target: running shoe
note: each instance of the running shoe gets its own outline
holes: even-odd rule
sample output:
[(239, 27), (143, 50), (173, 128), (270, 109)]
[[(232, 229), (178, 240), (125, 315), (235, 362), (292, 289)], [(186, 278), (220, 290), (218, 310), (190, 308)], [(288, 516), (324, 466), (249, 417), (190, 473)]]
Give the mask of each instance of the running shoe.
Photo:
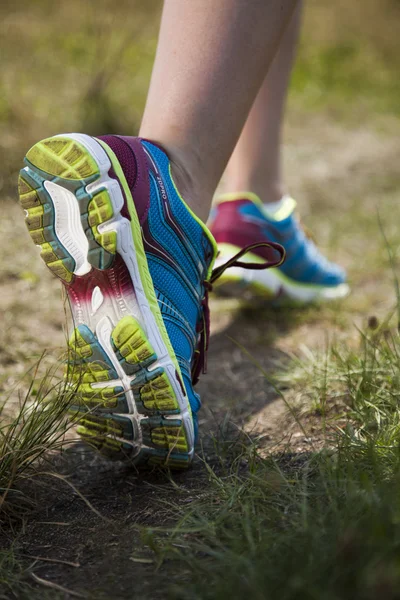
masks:
[[(238, 267), (232, 269), (220, 278), (218, 290), (225, 293), (239, 295), (247, 292), (274, 300), (288, 299), (296, 302), (305, 303), (313, 301), (334, 299), (346, 296), (349, 292), (345, 271), (337, 265), (327, 260), (319, 251), (312, 240), (305, 232), (295, 215), (296, 201), (288, 196), (283, 199), (279, 211), (274, 214), (269, 214), (259, 198), (254, 193), (226, 194), (218, 198), (212, 212), (210, 229), (218, 245), (219, 252), (216, 266), (227, 260), (241, 249), (252, 243), (263, 242), (274, 242), (282, 245), (286, 252), (286, 260), (278, 267), (267, 270), (249, 270)], [(253, 262), (262, 261), (265, 256), (265, 248), (259, 247), (252, 253), (247, 254), (244, 260)]]
[[(26, 213), (26, 223), (33, 242), (41, 248), (41, 256), (48, 267), (64, 284), (70, 304), (74, 326), (70, 340), (66, 378), (75, 393), (71, 412), (78, 423), (78, 433), (108, 456), (119, 458), (129, 457), (135, 464), (162, 464), (172, 468), (186, 468), (193, 458), (200, 399), (193, 387), (204, 367), (209, 335), (208, 293), (213, 281), (230, 265), (220, 265), (218, 270), (212, 271), (217, 249), (214, 239), (204, 224), (192, 213), (179, 194), (172, 180), (168, 156), (158, 145), (139, 138), (116, 136), (91, 137), (83, 134), (65, 134), (42, 140), (28, 151), (19, 181), (20, 201)], [(280, 246), (268, 245), (266, 267), (279, 261), (283, 255)], [(233, 257), (229, 264), (243, 264)]]

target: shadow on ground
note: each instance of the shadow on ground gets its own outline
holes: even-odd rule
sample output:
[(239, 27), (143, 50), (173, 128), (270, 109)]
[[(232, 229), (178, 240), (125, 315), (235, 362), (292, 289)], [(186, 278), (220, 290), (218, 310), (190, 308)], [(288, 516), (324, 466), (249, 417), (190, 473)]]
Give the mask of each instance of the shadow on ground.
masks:
[[(302, 313), (301, 309), (291, 308), (270, 308), (260, 305), (255, 306), (237, 307), (225, 327), (212, 336), (208, 356), (207, 375), (200, 380), (198, 390), (203, 400), (203, 414), (199, 416), (208, 427), (212, 414), (219, 422), (228, 410), (233, 420), (243, 422), (277, 399), (277, 393), (266, 377), (265, 373), (270, 374), (283, 367), (288, 360), (288, 356), (274, 345), (276, 340), (296, 326)], [(217, 310), (214, 318), (218, 322), (219, 314)]]
[[(104, 460), (82, 443), (74, 444), (61, 454), (54, 457), (43, 467), (53, 475), (40, 475), (21, 489), (34, 503), (34, 510), (15, 536), (15, 526), (3, 530), (2, 547), (13, 545), (18, 555), (46, 558), (62, 562), (48, 562), (38, 559), (33, 568), (34, 573), (44, 579), (97, 600), (113, 597), (119, 599), (138, 597), (165, 598), (165, 585), (172, 583), (167, 566), (160, 569), (155, 577), (155, 559), (150, 553), (143, 558), (140, 527), (148, 528), (172, 524), (177, 515), (171, 514), (172, 500), (176, 509), (207, 493), (210, 475), (204, 461), (217, 472), (228, 468), (245, 443), (251, 443), (251, 435), (242, 435), (242, 426), (249, 417), (276, 400), (277, 394), (248, 355), (255, 357), (262, 369), (269, 372), (288, 358), (274, 346), (275, 339), (296, 325), (297, 310), (237, 309), (225, 327), (212, 337), (208, 359), (208, 375), (202, 379), (199, 389), (204, 402), (201, 418), (201, 437), (198, 454), (191, 471), (171, 475), (160, 471), (143, 474), (122, 463), (112, 463)], [(62, 598), (73, 597), (63, 593)]]

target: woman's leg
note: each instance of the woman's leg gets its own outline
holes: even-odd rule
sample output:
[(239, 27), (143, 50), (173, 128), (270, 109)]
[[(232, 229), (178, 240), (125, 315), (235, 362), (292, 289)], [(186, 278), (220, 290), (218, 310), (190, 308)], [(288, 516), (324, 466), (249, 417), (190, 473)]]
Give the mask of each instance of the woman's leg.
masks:
[(230, 192), (250, 191), (258, 195), (264, 203), (275, 202), (279, 201), (286, 192), (282, 177), (281, 158), (281, 131), (288, 85), (296, 48), (301, 18), (301, 3), (300, 1), (282, 38), (280, 46), (252, 108), (227, 168), (225, 183), (226, 190)]
[[(349, 292), (345, 273), (339, 266), (327, 260), (304, 233), (294, 213), (295, 203), (286, 193), (281, 170), (281, 132), (286, 94), (298, 36), (301, 14), (300, 1), (283, 36), (277, 53), (254, 103), (227, 169), (224, 185), (227, 194), (218, 198), (211, 226), (211, 230), (219, 246), (219, 261), (224, 262), (234, 253), (254, 242), (279, 241), (286, 249), (286, 260), (279, 268), (269, 272), (236, 269), (235, 276), (240, 283), (240, 289), (255, 288), (257, 294), (264, 292), (267, 297), (288, 297), (296, 301), (305, 302), (342, 297)], [(230, 284), (230, 277), (222, 276), (220, 283)], [(232, 292), (237, 293), (237, 285)]]
[(207, 219), (213, 193), (221, 177), (256, 96), (275, 54), (286, 26), (297, 4), (297, 0), (179, 0), (165, 0), (157, 52), (145, 111), (139, 136), (160, 142), (168, 152), (173, 164), (173, 173), (180, 192), (200, 218)]

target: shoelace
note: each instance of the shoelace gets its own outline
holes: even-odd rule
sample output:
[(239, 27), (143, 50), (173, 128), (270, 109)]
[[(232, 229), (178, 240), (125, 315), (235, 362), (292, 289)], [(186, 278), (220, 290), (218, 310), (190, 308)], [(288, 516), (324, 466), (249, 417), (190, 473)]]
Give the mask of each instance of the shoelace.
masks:
[[(210, 332), (210, 323), (209, 294), (212, 290), (213, 283), (223, 274), (225, 270), (231, 267), (237, 267), (260, 270), (274, 267), (278, 267), (285, 261), (285, 250), (281, 245), (273, 242), (258, 242), (245, 247), (225, 263), (214, 269), (209, 279), (204, 281), (204, 288), (205, 292), (202, 302), (202, 321), (197, 329), (200, 335), (192, 366), (192, 382), (194, 386), (197, 383), (201, 373), (205, 374), (207, 370), (207, 353), (209, 344)], [(259, 247), (266, 247), (275, 250), (279, 253), (279, 258), (275, 261), (267, 261), (262, 263), (242, 262), (239, 259), (249, 252)]]

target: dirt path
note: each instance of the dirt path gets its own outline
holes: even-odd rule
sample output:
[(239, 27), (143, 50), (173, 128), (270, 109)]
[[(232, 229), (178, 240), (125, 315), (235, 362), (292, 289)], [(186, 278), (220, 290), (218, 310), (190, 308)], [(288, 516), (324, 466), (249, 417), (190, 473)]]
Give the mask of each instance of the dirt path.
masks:
[[(400, 240), (398, 225), (392, 217), (400, 181), (397, 165), (400, 146), (397, 124), (383, 118), (374, 131), (352, 130), (328, 118), (293, 115), (286, 132), (286, 161), (290, 188), (301, 200), (304, 221), (315, 230), (321, 245), (329, 248), (329, 255), (348, 267), (354, 291), (352, 296), (341, 304), (317, 309), (276, 309), (241, 307), (237, 301), (213, 300), (213, 332), (208, 361), (208, 374), (198, 385), (204, 404), (200, 419), (204, 455), (216, 469), (212, 435), (228, 447), (242, 428), (267, 449), (288, 448), (295, 452), (308, 451), (311, 442), (288, 416), (282, 400), (241, 346), (270, 374), (287, 366), (292, 355), (301, 356), (305, 349), (316, 350), (335, 337), (349, 345), (357, 343), (355, 324), (364, 324), (370, 315), (383, 316), (395, 301), (385, 248), (377, 223), (376, 208), (379, 203), (386, 234), (396, 253)], [(28, 487), (29, 494), (37, 499), (38, 507), (18, 534), (16, 548), (20, 553), (72, 562), (75, 566), (38, 561), (34, 570), (39, 576), (95, 599), (165, 598), (164, 578), (168, 571), (161, 569), (155, 579), (153, 563), (137, 562), (139, 539), (138, 525), (162, 525), (172, 520), (164, 502), (172, 498), (183, 504), (207, 490), (207, 473), (200, 458), (196, 460), (192, 471), (174, 476), (174, 485), (162, 474), (139, 475), (124, 465), (106, 462), (80, 444), (58, 457), (52, 468), (68, 480), (79, 492), (60, 480), (45, 476)], [(48, 350), (47, 365), (64, 342), (63, 317), (58, 286), (34, 255), (17, 206), (10, 205), (0, 224), (0, 232), (4, 240), (1, 275), (0, 388), (16, 401), (15, 383), (35, 357)], [(317, 445), (323, 442), (322, 431), (313, 420), (309, 433)], [(15, 530), (3, 532), (5, 545), (15, 539)], [(83, 495), (93, 506), (84, 503), (79, 494)], [(293, 400), (289, 383), (286, 395)], [(227, 414), (234, 425), (226, 426)], [(16, 240), (21, 250), (15, 254)], [(46, 324), (39, 316), (47, 314)]]

